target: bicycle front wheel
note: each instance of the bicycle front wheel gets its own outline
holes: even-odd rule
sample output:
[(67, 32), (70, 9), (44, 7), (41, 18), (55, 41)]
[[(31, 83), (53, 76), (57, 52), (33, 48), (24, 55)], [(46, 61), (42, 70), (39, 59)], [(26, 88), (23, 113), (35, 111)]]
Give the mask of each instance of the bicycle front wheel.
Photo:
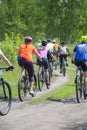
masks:
[(0, 115), (6, 115), (9, 111), (11, 107), (11, 100), (12, 102), (11, 98), (12, 100), (12, 95), (10, 86), (6, 81), (2, 81), (2, 83), (0, 85)]

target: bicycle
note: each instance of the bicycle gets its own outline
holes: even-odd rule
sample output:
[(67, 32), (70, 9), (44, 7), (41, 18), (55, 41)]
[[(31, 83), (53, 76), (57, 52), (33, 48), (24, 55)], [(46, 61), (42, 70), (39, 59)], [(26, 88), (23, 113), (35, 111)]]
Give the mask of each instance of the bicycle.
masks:
[[(0, 80), (0, 115), (2, 115), (2, 116), (7, 114), (10, 110), (12, 101), (12, 97), (11, 88), (8, 82), (3, 79), (5, 78), (1, 77)], [(0, 68), (0, 76), (4, 75), (3, 74), (3, 71), (7, 71), (8, 68)], [(10, 69), (9, 68), (9, 70), (10, 70)]]
[(86, 100), (85, 88), (84, 84), (83, 71), (80, 65), (77, 69), (79, 70), (79, 75), (76, 75), (75, 81), (76, 85), (76, 98), (78, 103), (82, 102), (85, 98)]
[(56, 61), (53, 61), (53, 66), (55, 69), (56, 70), (57, 70), (58, 64), (58, 52), (56, 52), (54, 51), (53, 53), (55, 57)]
[[(45, 86), (46, 84), (46, 88), (49, 89), (51, 87), (47, 84), (46, 79), (47, 79), (46, 72), (46, 71), (43, 65), (43, 62), (40, 67), (42, 69), (38, 70), (37, 78), (38, 76), (38, 86), (40, 91), (42, 91), (42, 90)], [(49, 74), (49, 83), (50, 81), (50, 72)], [(51, 71), (49, 69), (48, 67), (48, 71)], [(38, 64), (38, 63), (37, 62), (37, 64)]]
[[(25, 101), (23, 100), (29, 99), (29, 95), (28, 97), (30, 89), (29, 88), (29, 78), (28, 73), (26, 69), (27, 68), (24, 68), (22, 73), (19, 79), (18, 84), (18, 94), (20, 101)], [(34, 82), (33, 86), (34, 96), (35, 98), (37, 91), (37, 81), (35, 73), (34, 74)]]
[[(60, 73), (64, 74), (62, 75), (65, 76), (66, 76), (66, 63), (63, 55), (62, 57), (62, 68)], [(60, 64), (61, 64), (61, 63), (60, 62)]]
[(49, 74), (50, 78), (49, 76), (50, 79), (50, 81), (53, 76), (53, 60), (52, 59), (48, 59), (48, 64)]

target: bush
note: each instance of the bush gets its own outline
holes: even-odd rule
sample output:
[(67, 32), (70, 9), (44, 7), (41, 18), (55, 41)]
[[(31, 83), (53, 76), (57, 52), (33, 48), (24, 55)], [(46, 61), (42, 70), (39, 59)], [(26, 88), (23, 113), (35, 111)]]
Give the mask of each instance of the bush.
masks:
[(18, 52), (18, 48), (21, 43), (23, 43), (23, 36), (19, 34), (15, 35), (14, 33), (11, 33), (10, 37), (8, 34), (5, 34), (5, 40), (4, 40), (0, 43), (0, 47), (3, 52), (10, 61), (13, 62), (17, 59)]

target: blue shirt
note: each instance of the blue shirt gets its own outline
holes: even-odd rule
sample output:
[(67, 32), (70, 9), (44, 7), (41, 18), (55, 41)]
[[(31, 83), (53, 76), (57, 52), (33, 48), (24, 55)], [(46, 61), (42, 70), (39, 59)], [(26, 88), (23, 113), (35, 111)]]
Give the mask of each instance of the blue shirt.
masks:
[(76, 52), (76, 54), (74, 58), (74, 61), (81, 60), (87, 61), (87, 43), (86, 42), (82, 42), (78, 44), (77, 44), (75, 48), (74, 47), (74, 52)]

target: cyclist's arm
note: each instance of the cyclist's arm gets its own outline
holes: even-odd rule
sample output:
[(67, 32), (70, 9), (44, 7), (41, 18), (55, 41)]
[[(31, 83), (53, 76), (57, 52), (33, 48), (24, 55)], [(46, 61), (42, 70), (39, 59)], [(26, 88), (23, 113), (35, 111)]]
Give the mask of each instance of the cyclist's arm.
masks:
[(40, 55), (36, 49), (35, 49), (34, 53), (38, 59), (42, 62), (42, 59)]
[(9, 67), (12, 66), (12, 65), (9, 60), (8, 60), (4, 54), (1, 54), (0, 57)]
[(74, 60), (74, 59), (76, 52), (76, 47), (75, 47), (72, 54), (71, 55), (71, 62), (75, 61)]
[(70, 52), (68, 48), (66, 48), (66, 49), (68, 53), (68, 57), (70, 54)]
[(71, 61), (73, 61), (74, 60), (75, 52), (73, 52), (71, 56)]
[(56, 60), (53, 54), (48, 50), (48, 55), (50, 55), (52, 59), (56, 61)]

